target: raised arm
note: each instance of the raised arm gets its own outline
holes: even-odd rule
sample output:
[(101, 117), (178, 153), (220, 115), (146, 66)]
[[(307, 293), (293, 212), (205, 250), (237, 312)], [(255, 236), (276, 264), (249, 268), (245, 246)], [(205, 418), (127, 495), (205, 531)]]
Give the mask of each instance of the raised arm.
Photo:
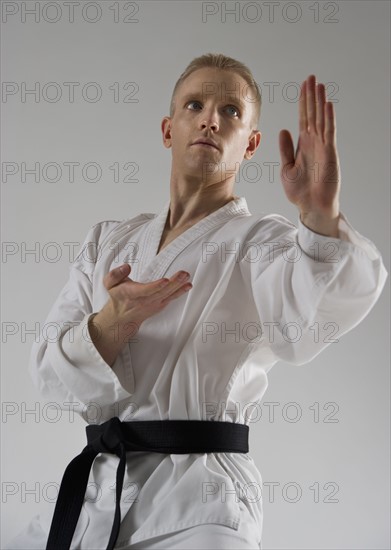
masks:
[(333, 237), (338, 237), (339, 202), (340, 184), (340, 170), (338, 154), (336, 144), (336, 122), (333, 104), (326, 101), (325, 86), (321, 83), (317, 84), (315, 75), (311, 75), (302, 84), (299, 106), (299, 138), (295, 154), (291, 133), (285, 129), (280, 131), (279, 138), (281, 161), (281, 180), (288, 199), (298, 207), (302, 223), (316, 233)]

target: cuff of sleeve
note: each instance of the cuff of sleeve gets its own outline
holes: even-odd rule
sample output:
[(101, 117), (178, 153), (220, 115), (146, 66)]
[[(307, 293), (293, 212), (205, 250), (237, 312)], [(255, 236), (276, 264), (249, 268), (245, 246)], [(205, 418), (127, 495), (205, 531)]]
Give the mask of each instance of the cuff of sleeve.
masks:
[(369, 259), (373, 261), (381, 259), (381, 254), (372, 242), (353, 228), (344, 214), (340, 212), (338, 224), (339, 238), (322, 235), (313, 231), (302, 223), (299, 214), (298, 219), (298, 233), (297, 237), (299, 246), (308, 256), (317, 261), (334, 263), (339, 262), (344, 254), (357, 251), (366, 255)]
[[(96, 313), (90, 313), (85, 315), (81, 322), (73, 330), (73, 336), (70, 340), (65, 334), (62, 343), (62, 350), (70, 362), (74, 365), (75, 369), (68, 373), (68, 384), (75, 388), (80, 398), (85, 402), (96, 402), (103, 406), (108, 405), (129, 398), (133, 391), (133, 381), (122, 376), (124, 370), (124, 358), (121, 352), (112, 367), (107, 364), (101, 356), (92, 341), (88, 328), (89, 319)], [(119, 372), (121, 379), (125, 378), (126, 386), (129, 387), (130, 392), (126, 390), (121, 384), (116, 372)], [(125, 348), (129, 356), (129, 351), (126, 346)], [(127, 369), (129, 373), (132, 370)]]

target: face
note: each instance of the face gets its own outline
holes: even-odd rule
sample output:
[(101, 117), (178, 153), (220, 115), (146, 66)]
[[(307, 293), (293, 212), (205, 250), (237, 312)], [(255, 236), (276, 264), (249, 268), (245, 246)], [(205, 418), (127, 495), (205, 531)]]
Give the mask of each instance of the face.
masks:
[[(172, 169), (174, 174), (202, 179), (212, 183), (226, 180), (233, 181), (242, 161), (251, 158), (260, 143), (261, 133), (251, 129), (253, 113), (252, 95), (247, 83), (241, 76), (231, 71), (209, 68), (202, 68), (189, 75), (178, 89), (175, 100), (175, 111), (173, 117), (163, 117), (162, 124), (163, 144), (168, 148), (172, 148)], [(196, 140), (212, 140), (216, 145), (193, 144)]]

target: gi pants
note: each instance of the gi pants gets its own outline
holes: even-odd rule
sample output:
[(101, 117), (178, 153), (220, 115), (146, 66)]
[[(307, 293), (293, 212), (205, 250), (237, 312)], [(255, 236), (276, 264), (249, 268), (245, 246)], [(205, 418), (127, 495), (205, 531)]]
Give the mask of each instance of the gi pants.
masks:
[[(241, 516), (238, 530), (234, 530), (227, 526), (215, 524), (203, 524), (155, 537), (133, 544), (115, 547), (122, 550), (239, 550), (262, 550), (262, 544), (259, 540), (259, 530), (244, 504), (240, 500)], [(40, 526), (39, 522), (32, 521), (26, 529), (6, 545), (5, 550), (45, 550), (47, 535)], [(26, 548), (26, 540), (29, 540), (29, 546)]]

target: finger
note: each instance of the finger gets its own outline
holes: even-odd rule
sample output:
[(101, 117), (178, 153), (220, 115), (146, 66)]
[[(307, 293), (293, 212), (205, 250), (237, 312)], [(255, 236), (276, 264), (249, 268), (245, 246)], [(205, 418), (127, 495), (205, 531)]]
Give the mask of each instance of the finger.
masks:
[(317, 133), (324, 139), (325, 123), (325, 88), (324, 84), (319, 83), (317, 87), (317, 98), (316, 119)]
[(316, 131), (316, 107), (315, 100), (316, 78), (314, 75), (310, 75), (307, 80), (306, 95), (306, 99), (307, 117), (308, 127), (307, 131)]
[(182, 287), (178, 289), (167, 297), (161, 300), (161, 305), (165, 305), (171, 301), (172, 300), (177, 298), (181, 296), (192, 288), (192, 284), (191, 283), (187, 283), (182, 286)]
[(128, 264), (124, 264), (112, 270), (106, 274), (103, 280), (106, 289), (110, 289), (121, 282), (125, 278), (128, 276), (131, 270), (131, 266)]
[(307, 132), (308, 125), (306, 107), (306, 82), (305, 80), (302, 84), (300, 97), (299, 102), (299, 131), (302, 132)]
[(145, 303), (155, 302), (153, 301), (164, 299), (169, 296), (174, 292), (182, 285), (188, 281), (179, 279), (178, 275), (185, 273), (189, 276), (186, 272), (181, 271), (172, 276), (170, 279), (164, 278), (148, 283), (142, 283), (128, 279), (131, 284), (127, 286), (127, 290), (128, 294), (131, 299), (146, 299)]
[(128, 280), (131, 284), (127, 286), (127, 292), (129, 297), (133, 299), (144, 298), (156, 295), (164, 290), (169, 286), (170, 280), (166, 278), (162, 278), (148, 283), (142, 283), (129, 279)]
[(280, 150), (281, 162), (282, 167), (288, 166), (294, 163), (295, 158), (294, 153), (294, 146), (292, 138), (290, 132), (287, 130), (281, 130), (279, 136), (279, 146)]
[[(187, 279), (180, 279), (179, 277), (179, 273), (177, 273), (170, 279), (169, 280), (168, 284), (162, 285), (162, 286), (158, 291), (159, 296), (158, 297), (159, 299), (163, 299), (169, 296), (179, 288), (184, 285), (188, 283), (189, 276)], [(186, 273), (188, 272), (183, 272)]]
[(188, 276), (187, 272), (179, 271), (170, 278), (164, 278), (148, 283), (139, 283), (135, 281), (132, 281), (132, 298), (138, 298), (151, 297), (153, 301), (157, 299), (164, 299), (186, 282), (186, 279), (182, 280), (178, 278), (181, 273), (186, 273)]
[(325, 142), (331, 144), (335, 144), (336, 140), (336, 129), (335, 114), (334, 110), (333, 103), (329, 102), (326, 102), (325, 107)]
[(162, 291), (164, 292), (167, 287), (170, 286), (170, 280), (166, 278), (164, 278), (148, 283), (140, 283), (132, 280), (131, 292), (132, 298), (152, 297), (159, 294), (159, 292), (161, 296)]

